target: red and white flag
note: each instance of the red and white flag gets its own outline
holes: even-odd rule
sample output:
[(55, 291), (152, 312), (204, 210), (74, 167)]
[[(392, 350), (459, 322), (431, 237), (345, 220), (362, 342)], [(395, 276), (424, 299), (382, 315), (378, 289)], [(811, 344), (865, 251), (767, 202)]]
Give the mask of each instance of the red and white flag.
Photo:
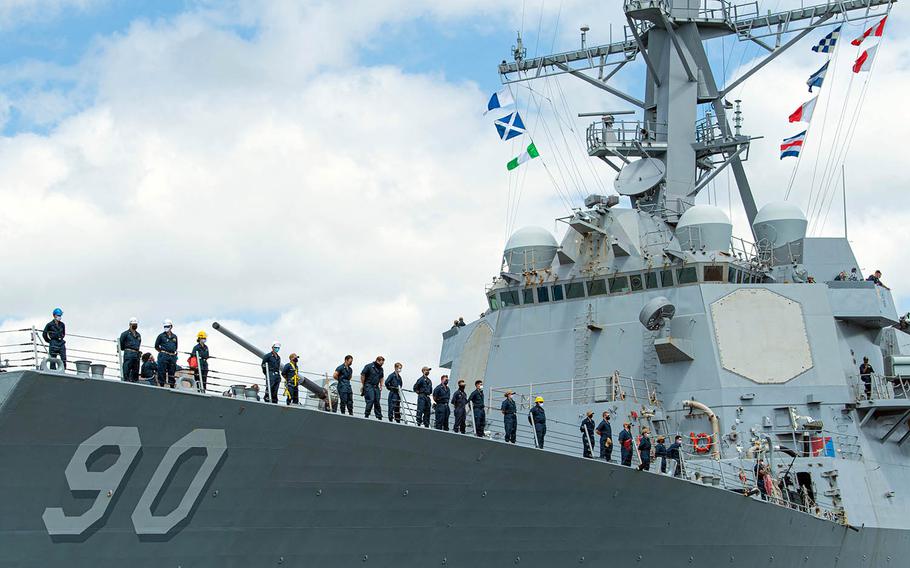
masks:
[(877, 44), (862, 53), (853, 65), (853, 73), (867, 72), (870, 71), (878, 46)]
[(810, 122), (816, 105), (817, 97), (805, 103), (801, 106), (789, 116), (789, 123), (798, 122)]
[(886, 16), (875, 25), (865, 31), (862, 35), (851, 42), (852, 45), (857, 46), (861, 45), (864, 40), (869, 37), (882, 37), (887, 18)]

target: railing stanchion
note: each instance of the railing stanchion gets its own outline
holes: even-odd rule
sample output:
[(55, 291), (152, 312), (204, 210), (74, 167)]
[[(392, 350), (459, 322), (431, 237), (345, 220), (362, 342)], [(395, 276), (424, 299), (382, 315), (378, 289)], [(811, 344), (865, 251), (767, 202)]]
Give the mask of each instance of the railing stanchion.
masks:
[(37, 371), (40, 367), (40, 364), (38, 356), (37, 344), (38, 344), (37, 336), (37, 332), (36, 328), (32, 325), (31, 332), (31, 336), (33, 347), (33, 352), (35, 368)]
[[(126, 379), (123, 375), (123, 355), (119, 340), (117, 342), (116, 349), (117, 353), (118, 369), (117, 373), (119, 374), (121, 381), (125, 381)], [(140, 350), (140, 367), (141, 365), (141, 348)], [(197, 367), (199, 364), (197, 360)]]

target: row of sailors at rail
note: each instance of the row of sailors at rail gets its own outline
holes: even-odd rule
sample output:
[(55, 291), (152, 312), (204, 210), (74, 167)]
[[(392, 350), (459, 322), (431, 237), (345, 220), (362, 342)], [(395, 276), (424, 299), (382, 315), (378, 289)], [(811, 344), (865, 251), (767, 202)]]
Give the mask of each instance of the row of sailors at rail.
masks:
[[(486, 425), (485, 400), (482, 380), (475, 381), (475, 389), (469, 396), (465, 390), (465, 381), (459, 380), (457, 389), (453, 394), (448, 387), (448, 375), (442, 375), (435, 389), (429, 376), (431, 368), (424, 366), (412, 389), (418, 395), (416, 419), (419, 426), (428, 427), (432, 409), (435, 429), (448, 431), (452, 405), (455, 417), (454, 432), (465, 433), (467, 405), (471, 405), (476, 436), (483, 437)], [(129, 320), (129, 328), (119, 336), (118, 345), (123, 360), (122, 379), (129, 382), (137, 382), (140, 377), (153, 384), (175, 388), (178, 351), (178, 340), (170, 320), (163, 320), (163, 332), (156, 337), (157, 362), (150, 353), (142, 353), (138, 319), (134, 317)], [(372, 414), (382, 421), (381, 394), (383, 386), (388, 390), (387, 415), (390, 421), (401, 422), (402, 363), (395, 363), (393, 372), (385, 379), (383, 366), (386, 358), (380, 356), (364, 367), (360, 375), (360, 394), (365, 400), (365, 418)], [(288, 404), (299, 404), (299, 386), (301, 381), (298, 355), (292, 352), (286, 365), (281, 365), (280, 342), (274, 341), (270, 352), (263, 356), (261, 366), (267, 382), (266, 402), (277, 403), (281, 379), (285, 380), (285, 396)], [(352, 356), (348, 354), (332, 374), (337, 384), (338, 402), (327, 401), (327, 409), (353, 415)], [(65, 326), (62, 320), (63, 310), (58, 308), (53, 311), (53, 320), (46, 325), (43, 334), (49, 345), (49, 357), (59, 357), (66, 364)], [(201, 330), (187, 362), (204, 390), (207, 386), (210, 353), (206, 344), (207, 334)], [(517, 407), (511, 390), (507, 390), (499, 408), (503, 416), (506, 442), (515, 443), (517, 435)], [(543, 449), (546, 435), (546, 415), (543, 407), (544, 399), (538, 395), (527, 419), (535, 431), (535, 445)], [(608, 460), (612, 449), (612, 435), (609, 424), (609, 414), (604, 411), (604, 418), (597, 430), (601, 440), (601, 456)], [(624, 465), (631, 465), (631, 446), (627, 447), (630, 436), (626, 429), (620, 435)], [(585, 455), (590, 457), (589, 437), (593, 447), (593, 411), (582, 426), (584, 432), (589, 422), (591, 431), (585, 439)], [(647, 453), (650, 457), (650, 442), (645, 434), (641, 443), (647, 446)], [(650, 458), (641, 462), (650, 464)]]
[[(441, 375), (439, 384), (434, 387), (429, 376), (431, 368), (424, 366), (412, 389), (417, 396), (416, 421), (418, 426), (429, 427), (431, 411), (434, 416), (434, 428), (448, 431), (450, 417), (454, 409), (454, 432), (466, 433), (467, 405), (471, 406), (476, 437), (483, 437), (486, 423), (485, 397), (482, 380), (475, 380), (473, 392), (467, 394), (465, 380), (458, 380), (456, 392), (452, 393), (448, 385), (449, 375)], [(369, 418), (371, 414), (382, 421), (381, 393), (384, 386), (388, 392), (387, 401), (387, 416), (389, 421), (401, 422), (401, 389), (404, 383), (401, 374), (403, 365), (395, 362), (394, 371), (385, 377), (383, 366), (386, 358), (380, 356), (364, 367), (360, 374), (360, 394), (365, 400), (364, 417)], [(337, 383), (338, 401), (336, 405), (331, 398), (327, 401), (327, 410), (353, 415), (353, 356), (347, 355), (342, 364), (335, 369), (333, 376)], [(515, 403), (512, 399), (513, 391), (507, 391), (500, 409), (504, 416), (506, 431), (506, 440), (514, 443), (517, 424)]]
[[(465, 380), (459, 380), (457, 389), (453, 394), (448, 385), (449, 375), (441, 375), (439, 384), (434, 387), (429, 376), (431, 368), (424, 366), (412, 389), (417, 396), (416, 422), (418, 426), (429, 427), (431, 411), (434, 416), (434, 429), (448, 431), (450, 418), (454, 409), (454, 432), (466, 433), (467, 408), (470, 403), (476, 437), (484, 437), (486, 422), (485, 394), (482, 380), (475, 380), (473, 392), (467, 394)], [(386, 377), (383, 368), (386, 358), (379, 356), (363, 368), (360, 374), (360, 394), (365, 400), (364, 417), (368, 418), (372, 415), (382, 421), (381, 393), (384, 386), (387, 391), (387, 417), (389, 421), (401, 422), (402, 363), (395, 363), (393, 372)], [(267, 401), (276, 402), (281, 379), (285, 378), (285, 394), (288, 404), (298, 404), (300, 379), (297, 354), (292, 354), (289, 362), (282, 367), (278, 353), (280, 346), (277, 342), (261, 362), (268, 384)], [(337, 388), (338, 400), (328, 396), (324, 410), (353, 415), (353, 356), (347, 355), (333, 373)], [(514, 391), (507, 390), (499, 407), (503, 417), (506, 442), (517, 443), (517, 405), (513, 399)], [(546, 431), (546, 419), (542, 398), (538, 397), (528, 416), (529, 423), (534, 427), (537, 446), (543, 448)]]

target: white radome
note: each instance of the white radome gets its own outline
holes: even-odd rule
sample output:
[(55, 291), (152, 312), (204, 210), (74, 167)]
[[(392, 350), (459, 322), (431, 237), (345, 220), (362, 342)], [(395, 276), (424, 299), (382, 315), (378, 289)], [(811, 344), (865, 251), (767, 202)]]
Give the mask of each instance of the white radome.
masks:
[(504, 256), (511, 272), (520, 273), (529, 270), (538, 270), (548, 268), (552, 263), (558, 248), (558, 244), (554, 236), (546, 229), (536, 226), (528, 226), (517, 230), (510, 237), (505, 247)]
[(728, 251), (732, 235), (732, 224), (728, 216), (720, 208), (709, 205), (695, 205), (684, 212), (677, 225), (676, 235), (683, 250), (698, 249), (702, 248), (707, 251)]
[(758, 243), (767, 243), (773, 248), (805, 238), (808, 222), (802, 210), (793, 203), (785, 201), (768, 203), (759, 210), (753, 223), (754, 232)]

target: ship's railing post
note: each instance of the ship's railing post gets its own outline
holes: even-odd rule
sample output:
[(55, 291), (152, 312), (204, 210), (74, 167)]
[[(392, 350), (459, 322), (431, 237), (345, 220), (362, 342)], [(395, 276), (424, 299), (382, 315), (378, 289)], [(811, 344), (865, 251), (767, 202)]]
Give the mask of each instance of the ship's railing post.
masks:
[[(123, 353), (119, 341), (117, 341), (116, 346), (116, 350), (118, 366), (118, 370), (117, 373), (120, 377), (121, 381), (125, 381), (126, 379), (123, 375)], [(140, 367), (141, 365), (141, 349), (140, 351)]]
[(37, 347), (38, 343), (37, 336), (37, 332), (36, 328), (32, 325), (31, 332), (31, 337), (33, 348), (34, 365), (36, 370), (40, 368), (40, 364), (38, 356), (38, 349)]
[(328, 374), (326, 371), (324, 374), (324, 382), (323, 387), (326, 393), (326, 403), (328, 410), (333, 412), (335, 411), (334, 404), (329, 387), (329, 379)]

